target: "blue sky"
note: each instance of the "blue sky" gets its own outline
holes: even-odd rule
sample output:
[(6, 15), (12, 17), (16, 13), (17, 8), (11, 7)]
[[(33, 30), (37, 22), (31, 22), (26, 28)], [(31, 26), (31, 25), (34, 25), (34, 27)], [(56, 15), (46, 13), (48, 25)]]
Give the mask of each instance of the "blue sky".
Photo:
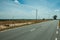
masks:
[(49, 18), (52, 19), (53, 15), (57, 15), (59, 20), (60, 18), (60, 0), (0, 0), (0, 19), (35, 19), (36, 17), (35, 18), (36, 14), (36, 8), (38, 11), (38, 19), (46, 18), (49, 19)]

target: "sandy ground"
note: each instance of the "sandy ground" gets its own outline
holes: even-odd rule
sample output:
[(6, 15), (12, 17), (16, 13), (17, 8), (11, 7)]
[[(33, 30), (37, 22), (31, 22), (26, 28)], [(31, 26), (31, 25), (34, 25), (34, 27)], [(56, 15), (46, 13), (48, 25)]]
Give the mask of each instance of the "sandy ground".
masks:
[(26, 23), (18, 23), (12, 24), (0, 25), (0, 31), (3, 30), (15, 27), (22, 26), (23, 25), (32, 24), (32, 22), (28, 22)]
[[(3, 25), (3, 23), (1, 24), (0, 22), (0, 31), (12, 28), (19, 27), (25, 25), (33, 24), (37, 22), (34, 21), (32, 21), (30, 22), (19, 23), (12, 23), (14, 24), (10, 23), (10, 25), (8, 22), (8, 25), (6, 21)], [(45, 21), (37, 21), (39, 22), (43, 22), (48, 20), (43, 20)], [(6, 24), (5, 25), (5, 23), (6, 23)]]

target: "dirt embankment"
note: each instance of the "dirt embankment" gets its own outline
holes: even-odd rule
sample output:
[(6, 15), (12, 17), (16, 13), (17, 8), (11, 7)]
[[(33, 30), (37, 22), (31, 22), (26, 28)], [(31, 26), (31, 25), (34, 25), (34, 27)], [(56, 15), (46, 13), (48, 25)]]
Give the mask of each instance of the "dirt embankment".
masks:
[(21, 20), (19, 21), (15, 20), (17, 21), (0, 21), (0, 31), (12, 28), (21, 27), (24, 25), (28, 25), (32, 24), (37, 23), (48, 21), (49, 20), (33, 20), (25, 21)]

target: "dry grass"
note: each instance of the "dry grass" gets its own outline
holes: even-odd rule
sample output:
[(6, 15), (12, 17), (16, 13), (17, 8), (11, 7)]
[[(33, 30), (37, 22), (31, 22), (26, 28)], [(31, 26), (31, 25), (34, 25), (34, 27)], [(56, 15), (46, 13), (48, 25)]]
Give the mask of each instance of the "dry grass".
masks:
[(59, 21), (59, 29), (60, 27), (60, 19)]
[(0, 21), (0, 31), (12, 28), (21, 27), (24, 25), (27, 25), (37, 23), (48, 21), (49, 20), (36, 20), (38, 21), (34, 20), (30, 20), (26, 21), (21, 20), (17, 21), (18, 20), (14, 21)]

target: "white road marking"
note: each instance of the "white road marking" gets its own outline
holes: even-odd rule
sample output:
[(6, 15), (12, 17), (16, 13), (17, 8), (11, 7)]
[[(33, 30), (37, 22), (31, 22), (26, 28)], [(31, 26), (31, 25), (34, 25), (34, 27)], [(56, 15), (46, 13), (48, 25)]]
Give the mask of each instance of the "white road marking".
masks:
[(57, 38), (54, 39), (57, 40)]
[(58, 34), (58, 31), (56, 31), (56, 34)]
[[(4, 32), (14, 30), (19, 28), (11, 28), (13, 29), (9, 29), (1, 31), (0, 32)], [(20, 28), (22, 28), (21, 26)]]
[(0, 31), (0, 32), (4, 32), (5, 31)]
[(9, 29), (1, 31), (0, 32), (4, 32), (13, 30), (15, 29)]
[(57, 29), (59, 29), (59, 26), (57, 26)]
[(32, 31), (37, 30), (34, 28), (29, 31)]

